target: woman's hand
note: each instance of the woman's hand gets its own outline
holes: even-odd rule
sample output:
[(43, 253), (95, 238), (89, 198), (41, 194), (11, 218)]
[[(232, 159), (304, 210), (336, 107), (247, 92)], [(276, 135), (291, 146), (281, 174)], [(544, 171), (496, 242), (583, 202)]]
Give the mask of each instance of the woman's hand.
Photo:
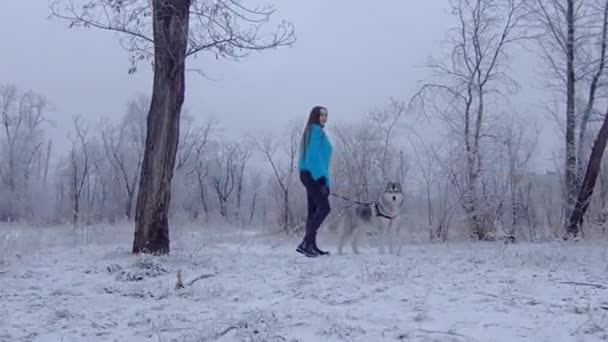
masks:
[(317, 183), (321, 186), (321, 190), (324, 196), (328, 197), (330, 193), (330, 189), (327, 185), (326, 186), (327, 182), (325, 177), (322, 177), (317, 180)]
[(317, 183), (324, 187), (326, 186), (327, 181), (325, 177), (320, 177), (317, 181)]

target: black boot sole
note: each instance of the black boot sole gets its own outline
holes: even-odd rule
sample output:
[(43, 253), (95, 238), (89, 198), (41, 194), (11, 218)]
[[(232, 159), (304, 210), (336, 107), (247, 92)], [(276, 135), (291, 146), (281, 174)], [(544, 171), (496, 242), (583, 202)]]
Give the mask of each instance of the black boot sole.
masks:
[(300, 246), (298, 246), (296, 250), (298, 253), (302, 254), (307, 257), (318, 257), (319, 255), (313, 252), (308, 251), (303, 248)]
[(321, 256), (329, 256), (331, 253), (328, 251), (324, 251), (317, 249), (316, 251), (315, 249), (315, 253), (316, 253)]

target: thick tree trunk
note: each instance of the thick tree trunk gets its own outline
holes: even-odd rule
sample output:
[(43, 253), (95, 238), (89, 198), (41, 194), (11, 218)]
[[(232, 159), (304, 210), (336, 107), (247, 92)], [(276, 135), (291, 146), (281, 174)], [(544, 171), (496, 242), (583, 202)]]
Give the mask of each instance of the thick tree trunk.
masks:
[(566, 120), (565, 151), (565, 185), (566, 189), (565, 218), (570, 218), (576, 197), (577, 187), (576, 169), (577, 171), (575, 131), (576, 127), (575, 108), (575, 89), (574, 54), (574, 0), (567, 0), (567, 37), (566, 41), (567, 65), (567, 97)]
[(185, 56), (187, 47), (190, 0), (153, 0), (153, 29), (155, 45), (154, 54), (154, 78), (152, 99), (147, 119), (147, 133), (136, 206), (134, 242), (132, 252), (137, 253), (168, 254), (170, 249), (168, 218), (171, 186), (179, 138), (179, 129), (180, 115), (185, 93)]
[(600, 49), (600, 55), (597, 69), (593, 76), (589, 89), (588, 101), (581, 118), (577, 150), (577, 179), (580, 180), (583, 176), (583, 164), (585, 160), (586, 142), (586, 129), (590, 119), (592, 111), (594, 107), (597, 91), (600, 86), (600, 80), (604, 71), (606, 63), (606, 52), (608, 47), (607, 43), (608, 29), (608, 1), (605, 1), (604, 6), (602, 25), (602, 29)]
[(608, 140), (608, 112), (607, 112), (597, 137), (594, 143), (584, 179), (573, 211), (569, 223), (567, 230), (566, 239), (569, 237), (575, 237), (579, 235), (585, 213), (588, 207), (601, 166), (602, 157)]

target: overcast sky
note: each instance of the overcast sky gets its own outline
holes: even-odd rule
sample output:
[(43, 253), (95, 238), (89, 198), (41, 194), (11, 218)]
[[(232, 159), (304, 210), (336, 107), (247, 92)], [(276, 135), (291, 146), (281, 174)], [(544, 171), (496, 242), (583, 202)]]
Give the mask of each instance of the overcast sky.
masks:
[[(447, 1), (420, 1), (384, 0), (380, 2), (344, 0), (280, 0), (277, 15), (293, 22), (296, 27), (298, 40), (295, 46), (256, 54), (238, 63), (217, 61), (213, 59), (189, 60), (189, 68), (201, 68), (217, 81), (205, 79), (194, 73), (188, 74), (185, 106), (197, 117), (214, 115), (232, 136), (262, 129), (284, 128), (291, 120), (304, 121), (311, 107), (319, 103), (329, 108), (330, 120), (341, 120), (354, 116), (358, 117), (370, 110), (386, 105), (390, 97), (407, 100), (414, 92), (418, 81), (426, 76), (422, 67), (428, 56), (438, 52), (446, 31), (453, 23), (447, 11)], [(121, 48), (114, 34), (95, 30), (67, 29), (67, 23), (48, 19), (48, 0), (4, 0), (0, 16), (0, 82), (14, 84), (23, 89), (31, 89), (47, 96), (56, 107), (49, 115), (59, 125), (53, 134), (62, 140), (74, 114), (81, 113), (94, 123), (103, 115), (117, 120), (123, 115), (126, 102), (138, 93), (150, 93), (152, 83), (151, 70), (143, 64), (135, 75), (128, 75), (128, 56)], [(553, 125), (544, 129), (542, 144), (536, 158), (535, 168), (543, 171), (552, 164), (546, 161), (555, 143)], [(538, 62), (518, 59), (515, 66), (516, 74), (529, 78), (531, 84), (538, 81), (532, 78)], [(528, 86), (517, 99), (517, 108), (528, 108), (538, 101), (539, 92)]]

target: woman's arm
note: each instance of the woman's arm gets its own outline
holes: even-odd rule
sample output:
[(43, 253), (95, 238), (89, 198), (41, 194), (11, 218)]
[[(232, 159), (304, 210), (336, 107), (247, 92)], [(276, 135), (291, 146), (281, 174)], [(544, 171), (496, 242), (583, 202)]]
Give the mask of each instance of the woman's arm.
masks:
[(312, 125), (310, 135), (310, 140), (307, 147), (306, 154), (306, 163), (312, 176), (315, 181), (320, 179), (322, 177), (326, 177), (327, 167), (322, 157), (322, 151), (321, 153), (323, 135), (324, 133), (321, 128), (315, 125)]

